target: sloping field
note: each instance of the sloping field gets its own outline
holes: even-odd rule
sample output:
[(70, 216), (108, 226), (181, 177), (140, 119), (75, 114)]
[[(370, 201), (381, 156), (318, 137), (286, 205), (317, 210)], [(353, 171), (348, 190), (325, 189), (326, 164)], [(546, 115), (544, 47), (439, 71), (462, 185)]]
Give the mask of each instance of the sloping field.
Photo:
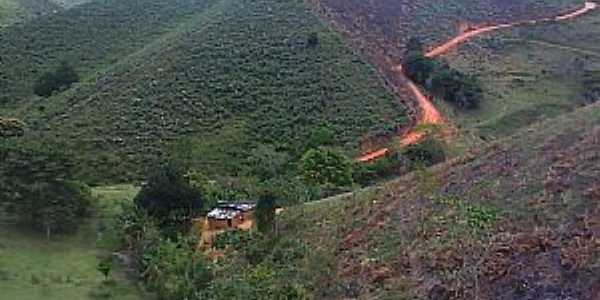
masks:
[[(328, 298), (438, 299), (596, 299), (600, 292), (600, 158), (600, 106), (596, 104), (555, 119), (540, 123), (519, 132), (513, 137), (499, 141), (491, 146), (430, 170), (421, 170), (384, 185), (345, 197), (330, 200), (288, 211), (281, 226), (282, 232), (301, 239), (310, 245), (327, 266), (332, 267), (329, 279), (321, 282), (319, 293), (329, 293)], [(310, 273), (310, 269), (302, 269), (299, 274)]]
[[(228, 1), (177, 1), (166, 5), (162, 1), (146, 0), (104, 4), (97, 2), (81, 5), (46, 19), (41, 17), (33, 23), (12, 29), (6, 36), (12, 42), (0, 47), (6, 58), (0, 86), (7, 91), (0, 96), (7, 102), (3, 115), (20, 118), (28, 125), (28, 141), (50, 138), (61, 140), (72, 147), (82, 163), (82, 177), (87, 178), (135, 178), (142, 168), (168, 152), (167, 145), (178, 144), (184, 136), (188, 143), (182, 147), (203, 171), (236, 174), (246, 172), (249, 150), (260, 144), (268, 144), (294, 158), (304, 152), (308, 138), (315, 129), (327, 125), (335, 134), (333, 144), (353, 154), (364, 137), (393, 132), (406, 121), (403, 107), (383, 88), (375, 71), (345, 46), (340, 36), (324, 26), (302, 2), (265, 0), (246, 2)], [(85, 79), (71, 89), (44, 100), (31, 95), (30, 84), (42, 70), (50, 68), (61, 59), (68, 59)], [(307, 41), (313, 32), (318, 37), (317, 45), (310, 46)], [(45, 22), (54, 24), (41, 32), (36, 29)], [(134, 22), (120, 22), (130, 18)]]
[(474, 39), (443, 56), (452, 66), (464, 72), (476, 75), (480, 78), (484, 92), (484, 98), (479, 109), (468, 112), (458, 112), (440, 103), (440, 107), (444, 108), (444, 114), (461, 126), (466, 136), (480, 138), (487, 140), (512, 134), (517, 129), (540, 120), (553, 117), (572, 110), (577, 107), (598, 100), (598, 96), (593, 93), (597, 85), (593, 85), (591, 78), (600, 67), (599, 35), (600, 27), (600, 11), (594, 11), (566, 22), (546, 23), (522, 26), (495, 32)]

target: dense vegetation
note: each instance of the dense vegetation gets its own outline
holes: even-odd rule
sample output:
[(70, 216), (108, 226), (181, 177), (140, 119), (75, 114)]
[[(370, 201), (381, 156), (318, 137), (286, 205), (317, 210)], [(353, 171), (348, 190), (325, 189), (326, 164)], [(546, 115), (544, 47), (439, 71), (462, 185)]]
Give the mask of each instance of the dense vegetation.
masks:
[(65, 90), (71, 87), (71, 85), (79, 80), (79, 77), (71, 65), (66, 62), (61, 62), (60, 66), (56, 70), (47, 72), (41, 75), (41, 77), (37, 79), (33, 86), (33, 90), (35, 94), (40, 96), (47, 97), (52, 95), (52, 94), (61, 90)]
[[(264, 0), (240, 3), (235, 1), (177, 1), (167, 4), (162, 1), (145, 0), (135, 2), (99, 1), (81, 5), (54, 15), (37, 19), (30, 24), (8, 29), (1, 38), (11, 42), (0, 45), (4, 65), (0, 81), (4, 106), (1, 110), (24, 120), (32, 131), (31, 140), (49, 136), (61, 138), (69, 148), (75, 148), (74, 157), (83, 167), (77, 170), (79, 176), (96, 182), (141, 179), (144, 167), (151, 165), (158, 158), (175, 153), (208, 175), (229, 175), (272, 176), (272, 170), (255, 170), (257, 159), (248, 159), (248, 151), (259, 156), (266, 150), (283, 163), (275, 167), (295, 171), (295, 163), (305, 151), (312, 131), (325, 126), (333, 132), (332, 144), (353, 155), (361, 139), (371, 133), (390, 133), (405, 122), (404, 110), (381, 85), (373, 70), (343, 45), (340, 36), (327, 28), (301, 2)], [(67, 59), (82, 79), (70, 89), (41, 101), (32, 98), (30, 87), (38, 74), (52, 68), (60, 61)]]
[(404, 69), (407, 76), (415, 82), (427, 88), (436, 96), (455, 105), (460, 108), (470, 109), (477, 108), (483, 97), (483, 91), (478, 80), (475, 76), (465, 74), (458, 70), (427, 57), (423, 53), (423, 46), (418, 38), (412, 38), (409, 42), (404, 62)]

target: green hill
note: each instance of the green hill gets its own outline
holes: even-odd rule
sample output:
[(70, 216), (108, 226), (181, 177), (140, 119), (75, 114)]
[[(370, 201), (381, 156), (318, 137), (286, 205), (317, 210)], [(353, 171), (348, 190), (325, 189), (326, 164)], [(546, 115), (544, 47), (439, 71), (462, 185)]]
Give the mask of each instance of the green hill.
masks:
[[(3, 66), (0, 81), (3, 115), (19, 118), (29, 125), (24, 142), (52, 139), (61, 141), (74, 151), (82, 167), (80, 173), (84, 178), (120, 180), (138, 178), (141, 169), (159, 157), (168, 154), (169, 144), (183, 147), (195, 165), (211, 173), (241, 174), (247, 170), (248, 151), (263, 143), (278, 151), (296, 157), (304, 151), (311, 132), (326, 125), (336, 136), (332, 144), (354, 154), (362, 137), (372, 134), (390, 132), (405, 121), (403, 108), (381, 85), (375, 71), (344, 45), (342, 39), (318, 20), (302, 2), (263, 0), (244, 2), (230, 0), (208, 1), (179, 0), (168, 2), (149, 0), (131, 2), (114, 0), (92, 2), (9, 29), (2, 34), (8, 42), (0, 45)], [(42, 71), (52, 69), (62, 60), (69, 61), (83, 79), (70, 89), (46, 99), (32, 96), (31, 84)], [(306, 42), (314, 33), (319, 39), (315, 46)]]
[(309, 266), (299, 262), (296, 278), (318, 278), (319, 282), (309, 281), (309, 286), (317, 286), (330, 293), (329, 298), (426, 299), (516, 299), (556, 299), (560, 298), (593, 299), (600, 291), (597, 274), (600, 270), (600, 168), (600, 138), (600, 105), (594, 104), (558, 118), (534, 125), (490, 146), (429, 170), (417, 171), (392, 182), (357, 193), (291, 209), (282, 216), (281, 235), (289, 239), (299, 239), (310, 248), (319, 250), (303, 261), (320, 261), (329, 274), (326, 280)]

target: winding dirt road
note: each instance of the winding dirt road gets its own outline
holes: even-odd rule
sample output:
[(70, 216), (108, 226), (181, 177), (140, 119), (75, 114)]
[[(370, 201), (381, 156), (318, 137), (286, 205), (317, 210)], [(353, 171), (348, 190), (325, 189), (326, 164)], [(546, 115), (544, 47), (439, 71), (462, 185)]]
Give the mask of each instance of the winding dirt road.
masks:
[[(597, 2), (587, 1), (584, 5), (570, 12), (553, 17), (533, 20), (522, 21), (505, 24), (501, 24), (477, 27), (462, 33), (442, 44), (431, 48), (425, 54), (426, 57), (433, 58), (443, 54), (454, 48), (460, 44), (467, 41), (472, 38), (489, 32), (521, 25), (530, 24), (535, 24), (543, 22), (563, 21), (572, 19), (578, 17), (598, 8)], [(420, 90), (413, 82), (408, 81), (408, 86), (415, 98), (420, 112), (415, 125), (432, 124), (439, 124), (443, 123), (443, 118), (433, 104)], [(413, 128), (401, 136), (399, 142), (400, 146), (407, 146), (418, 142), (425, 134), (423, 131)], [(387, 148), (383, 148), (361, 156), (355, 159), (360, 162), (364, 162), (372, 160), (384, 155), (390, 150)], [(397, 72), (402, 72), (402, 66), (400, 65), (393, 68)]]

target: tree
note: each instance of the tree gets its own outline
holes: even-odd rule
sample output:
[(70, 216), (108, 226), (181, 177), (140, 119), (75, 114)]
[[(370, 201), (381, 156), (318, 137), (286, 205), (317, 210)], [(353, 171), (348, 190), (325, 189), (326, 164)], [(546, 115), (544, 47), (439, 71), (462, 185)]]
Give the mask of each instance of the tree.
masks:
[(191, 218), (199, 214), (203, 208), (204, 203), (200, 191), (192, 185), (185, 175), (182, 168), (172, 163), (167, 163), (156, 170), (150, 175), (146, 183), (135, 197), (134, 202), (138, 208), (143, 209), (150, 216), (156, 219), (160, 227), (167, 230), (176, 229), (182, 225)]
[(256, 206), (254, 213), (258, 231), (266, 234), (272, 232), (275, 228), (275, 208), (276, 210), (275, 198), (273, 194), (269, 192), (263, 192)]
[(53, 232), (63, 232), (75, 229), (81, 218), (86, 216), (92, 203), (91, 191), (86, 185), (70, 180), (72, 163), (67, 159), (67, 154), (56, 151), (61, 148), (53, 145), (50, 149), (36, 149), (1, 147), (0, 152), (0, 158), (3, 163), (0, 166), (0, 205), (4, 207), (4, 211), (14, 216), (21, 222), (43, 230), (49, 239)]
[(53, 92), (58, 91), (64, 89), (68, 89), (71, 85), (79, 80), (79, 77), (75, 71), (72, 66), (65, 61), (64, 61), (54, 70), (43, 74), (35, 81), (33, 88), (34, 93), (38, 95), (43, 97), (47, 97), (51, 96)]
[(303, 155), (300, 161), (300, 168), (303, 176), (306, 181), (312, 184), (338, 187), (352, 185), (353, 181), (352, 176), (352, 165), (349, 159), (339, 152), (325, 148), (310, 149)]
[(436, 68), (436, 64), (434, 60), (430, 58), (425, 57), (422, 53), (414, 53), (407, 56), (404, 61), (403, 68), (406, 75), (408, 77), (416, 83), (421, 85), (425, 85), (430, 78), (432, 74)]

